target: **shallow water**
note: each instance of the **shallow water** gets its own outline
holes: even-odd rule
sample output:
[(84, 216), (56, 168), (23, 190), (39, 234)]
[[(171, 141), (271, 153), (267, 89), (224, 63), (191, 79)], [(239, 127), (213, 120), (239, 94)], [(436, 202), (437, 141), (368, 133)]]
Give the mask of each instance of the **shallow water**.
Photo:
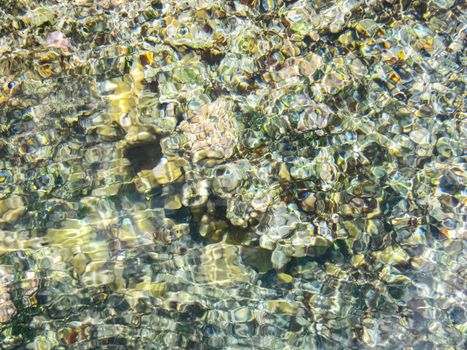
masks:
[(465, 217), (465, 7), (461, 1), (250, 1), (2, 0), (0, 10), (0, 349), (460, 349), (466, 346)]

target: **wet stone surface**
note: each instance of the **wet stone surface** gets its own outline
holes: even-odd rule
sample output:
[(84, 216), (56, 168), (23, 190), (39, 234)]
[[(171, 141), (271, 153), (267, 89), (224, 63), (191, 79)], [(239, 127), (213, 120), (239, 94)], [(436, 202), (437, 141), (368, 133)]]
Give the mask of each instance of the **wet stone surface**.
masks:
[(298, 1), (47, 0), (0, 1), (0, 349), (460, 349), (466, 346), (465, 249), (465, 137), (467, 133), (465, 101), (465, 6), (461, 0), (397, 1), (386, 0)]

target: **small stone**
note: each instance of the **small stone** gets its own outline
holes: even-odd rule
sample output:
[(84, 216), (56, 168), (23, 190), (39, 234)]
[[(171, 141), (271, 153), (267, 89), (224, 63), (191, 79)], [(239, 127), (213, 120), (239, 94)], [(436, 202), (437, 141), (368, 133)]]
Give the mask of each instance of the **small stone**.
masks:
[(164, 202), (164, 208), (173, 210), (180, 209), (182, 206), (182, 198), (180, 194), (174, 194), (167, 197)]
[(152, 170), (153, 175), (158, 184), (163, 185), (171, 183), (178, 179), (182, 174), (182, 170), (176, 161), (168, 161), (163, 158), (159, 164)]
[(412, 141), (418, 144), (428, 144), (429, 142), (430, 134), (428, 130), (426, 129), (420, 129), (412, 131), (411, 131), (409, 136)]
[(138, 174), (134, 181), (136, 186), (137, 191), (140, 192), (145, 193), (151, 191), (151, 190), (159, 185), (152, 170), (143, 170), (138, 173)]
[(62, 32), (58, 31), (53, 31), (48, 34), (46, 41), (47, 46), (52, 47), (57, 47), (62, 49), (66, 51), (70, 51), (71, 48), (70, 43), (68, 39)]
[(24, 18), (25, 23), (29, 23), (34, 27), (38, 27), (48, 22), (52, 24), (53, 24), (54, 21), (56, 17), (56, 15), (53, 11), (48, 8), (43, 7), (39, 7), (28, 13)]
[(309, 193), (302, 202), (301, 205), (303, 210), (304, 210), (307, 212), (312, 212), (315, 210), (316, 198), (315, 194), (313, 193)]
[(253, 316), (250, 309), (243, 307), (236, 309), (231, 312), (232, 313), (232, 317), (235, 323), (236, 322), (248, 322), (252, 320)]
[(330, 246), (331, 246), (332, 242), (324, 237), (318, 236), (314, 236), (313, 238), (312, 236), (308, 245), (307, 255), (310, 256), (319, 256), (325, 253)]
[(268, 300), (266, 304), (267, 304), (267, 308), (269, 312), (274, 313), (281, 313), (292, 316), (296, 314), (298, 310), (298, 306), (295, 303), (284, 300)]
[(281, 282), (288, 284), (293, 282), (293, 277), (285, 273), (279, 273), (278, 272), (277, 277)]
[(379, 251), (374, 254), (376, 258), (383, 263), (387, 265), (404, 265), (408, 263), (411, 257), (405, 252), (405, 250), (400, 247), (392, 247), (390, 246), (383, 250), (384, 251)]
[(291, 259), (291, 258), (287, 256), (284, 252), (277, 249), (275, 249), (272, 254), (271, 259), (274, 268), (276, 269), (280, 269), (284, 267)]
[(291, 181), (291, 178), (288, 170), (285, 164), (281, 164), (280, 167), (279, 175), (281, 179), (288, 182)]
[(27, 210), (21, 197), (16, 195), (13, 195), (6, 199), (0, 201), (0, 223), (13, 223), (17, 221)]

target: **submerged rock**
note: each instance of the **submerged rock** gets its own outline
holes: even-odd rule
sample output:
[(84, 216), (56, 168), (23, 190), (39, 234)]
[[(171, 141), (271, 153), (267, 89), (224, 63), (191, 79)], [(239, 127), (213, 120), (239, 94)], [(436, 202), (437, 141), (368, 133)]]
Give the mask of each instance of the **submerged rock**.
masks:
[(23, 200), (20, 196), (14, 195), (6, 199), (0, 200), (0, 224), (4, 224), (6, 223), (13, 224), (25, 213), (27, 209)]

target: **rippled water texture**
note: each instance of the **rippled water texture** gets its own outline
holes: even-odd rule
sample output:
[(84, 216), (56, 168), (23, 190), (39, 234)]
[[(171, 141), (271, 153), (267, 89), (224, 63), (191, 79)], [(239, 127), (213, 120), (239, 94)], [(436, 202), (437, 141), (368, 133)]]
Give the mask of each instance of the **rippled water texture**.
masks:
[(340, 1), (294, 0), (0, 0), (0, 349), (460, 349), (466, 347), (465, 216), (466, 78), (465, 71), (466, 9), (462, 0), (344, 0)]

